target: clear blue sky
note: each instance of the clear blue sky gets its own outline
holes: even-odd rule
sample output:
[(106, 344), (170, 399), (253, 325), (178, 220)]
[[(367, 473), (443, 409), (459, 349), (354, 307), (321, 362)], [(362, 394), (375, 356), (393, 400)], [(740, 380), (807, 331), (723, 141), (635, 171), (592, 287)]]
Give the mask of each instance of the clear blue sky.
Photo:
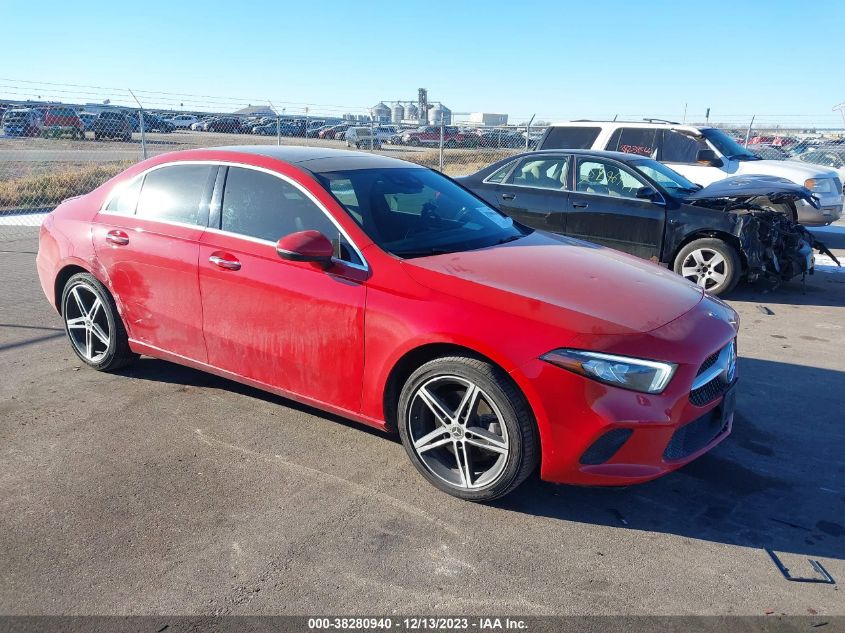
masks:
[[(151, 108), (177, 104), (196, 107), (205, 100), (186, 95), (221, 96), (220, 105), (236, 105), (270, 99), (292, 112), (306, 102), (325, 113), (365, 108), (380, 100), (414, 99), (418, 87), (428, 87), (430, 100), (441, 101), (455, 111), (507, 112), (514, 123), (535, 113), (543, 119), (645, 115), (681, 117), (688, 103), (688, 119), (700, 120), (709, 106), (714, 120), (737, 120), (754, 113), (785, 122), (842, 122), (831, 107), (845, 100), (845, 67), (842, 56), (845, 0), (741, 2), (585, 1), (536, 0), (524, 3), (465, 0), (295, 2), (143, 2), (74, 3), (39, 0), (38, 4), (4, 1), (0, 24), (5, 59), (0, 67), (0, 96), (72, 96), (102, 101), (115, 88), (132, 87), (142, 93)], [(103, 90), (49, 86), (45, 82), (108, 88)]]

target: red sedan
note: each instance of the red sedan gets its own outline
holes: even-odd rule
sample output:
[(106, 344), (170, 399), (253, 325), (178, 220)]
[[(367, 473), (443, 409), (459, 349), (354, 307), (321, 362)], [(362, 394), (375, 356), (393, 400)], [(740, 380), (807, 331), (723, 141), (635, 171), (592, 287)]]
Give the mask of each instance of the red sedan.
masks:
[(414, 466), (435, 486), (463, 499), (489, 500), (512, 492), (538, 465), (542, 479), (575, 484), (620, 485), (652, 480), (698, 457), (726, 437), (733, 422), (737, 316), (732, 309), (670, 271), (613, 250), (523, 227), (436, 171), (378, 155), (313, 148), (261, 146), (186, 151), (157, 156), (134, 166), (87, 195), (65, 201), (43, 221), (37, 265), (44, 293), (62, 316), (74, 352), (95, 370), (112, 371), (144, 354), (183, 364), (264, 389), (399, 435)]

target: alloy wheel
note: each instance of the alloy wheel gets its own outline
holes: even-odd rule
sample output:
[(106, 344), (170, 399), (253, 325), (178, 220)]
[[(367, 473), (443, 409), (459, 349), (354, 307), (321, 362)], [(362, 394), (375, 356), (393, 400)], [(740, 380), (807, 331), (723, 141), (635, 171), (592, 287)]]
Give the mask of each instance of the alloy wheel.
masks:
[(76, 284), (67, 295), (63, 313), (69, 337), (77, 352), (90, 363), (99, 363), (108, 352), (111, 340), (111, 333), (105, 307), (97, 293), (91, 288), (84, 284)]
[(505, 469), (510, 446), (503, 416), (491, 397), (472, 381), (458, 376), (450, 375), (432, 378), (419, 387), (413, 395), (408, 410), (407, 429), (415, 452), (421, 462), (431, 473), (451, 486), (466, 489), (477, 489), (494, 483)]
[(729, 274), (728, 265), (723, 255), (715, 250), (707, 248), (702, 248), (690, 252), (684, 260), (681, 269), (682, 276), (706, 290), (710, 290), (725, 283)]

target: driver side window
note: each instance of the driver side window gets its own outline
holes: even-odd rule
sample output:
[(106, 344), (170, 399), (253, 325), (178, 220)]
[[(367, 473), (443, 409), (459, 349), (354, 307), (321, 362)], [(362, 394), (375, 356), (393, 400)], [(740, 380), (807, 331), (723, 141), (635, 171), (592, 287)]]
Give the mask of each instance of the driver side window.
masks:
[(318, 230), (335, 244), (335, 257), (357, 265), (363, 263), (338, 228), (318, 206), (296, 187), (281, 178), (257, 170), (230, 166), (227, 173), (222, 203), (221, 230), (274, 243), (281, 238), (292, 233), (308, 230)]
[(579, 159), (576, 172), (576, 190), (580, 192), (617, 197), (636, 198), (636, 193), (639, 188), (648, 185), (628, 171), (617, 164), (596, 159)]

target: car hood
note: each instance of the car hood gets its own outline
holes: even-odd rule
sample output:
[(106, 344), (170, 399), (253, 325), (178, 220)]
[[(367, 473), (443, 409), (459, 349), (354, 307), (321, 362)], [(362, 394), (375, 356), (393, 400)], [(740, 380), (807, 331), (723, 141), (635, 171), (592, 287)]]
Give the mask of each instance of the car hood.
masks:
[(795, 200), (802, 199), (819, 209), (818, 200), (807, 188), (782, 177), (765, 175), (748, 175), (746, 176), (733, 176), (713, 183), (691, 194), (685, 196), (685, 199), (690, 201), (708, 199), (763, 196), (774, 198)]
[(587, 242), (537, 231), (517, 241), (483, 249), (404, 260), (405, 269), (415, 281), (433, 290), (474, 302), (493, 310), (504, 311), (564, 328), (574, 333), (607, 334), (625, 334), (647, 332), (662, 326), (691, 310), (702, 300), (703, 291), (672, 272), (649, 262)]
[(736, 174), (744, 175), (764, 174), (786, 178), (793, 182), (801, 184), (808, 178), (830, 178), (836, 176), (836, 172), (827, 167), (793, 160), (765, 160), (739, 161)]

